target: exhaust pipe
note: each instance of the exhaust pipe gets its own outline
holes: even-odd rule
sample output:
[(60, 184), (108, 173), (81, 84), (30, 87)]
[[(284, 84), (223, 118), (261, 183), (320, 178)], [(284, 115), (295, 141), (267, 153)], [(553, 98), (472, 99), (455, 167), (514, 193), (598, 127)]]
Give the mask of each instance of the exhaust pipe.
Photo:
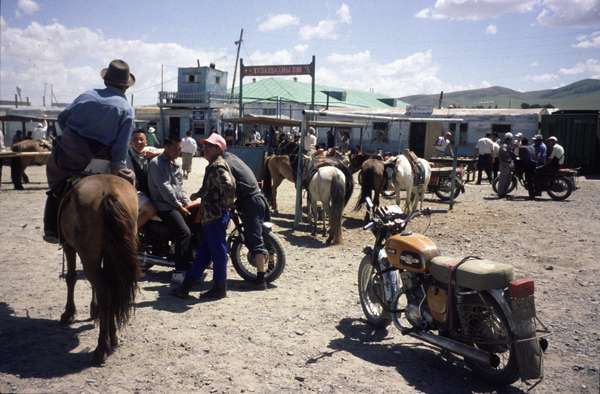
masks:
[(138, 260), (139, 260), (141, 264), (148, 264), (168, 266), (170, 267), (175, 265), (173, 261), (168, 260), (148, 254), (144, 252), (138, 254)]
[(409, 332), (407, 335), (451, 352), (476, 361), (486, 365), (495, 367), (499, 364), (499, 360), (496, 355), (492, 355), (487, 352), (448, 338), (442, 337), (423, 331), (417, 332)]

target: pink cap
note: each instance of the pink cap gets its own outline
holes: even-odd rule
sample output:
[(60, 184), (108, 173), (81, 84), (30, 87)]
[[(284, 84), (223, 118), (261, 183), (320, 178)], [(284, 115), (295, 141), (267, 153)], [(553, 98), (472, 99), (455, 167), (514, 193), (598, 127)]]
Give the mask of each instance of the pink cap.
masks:
[(225, 139), (220, 135), (216, 133), (212, 133), (209, 137), (205, 139), (200, 141), (202, 145), (203, 144), (209, 144), (218, 146), (223, 152), (227, 149), (227, 145)]

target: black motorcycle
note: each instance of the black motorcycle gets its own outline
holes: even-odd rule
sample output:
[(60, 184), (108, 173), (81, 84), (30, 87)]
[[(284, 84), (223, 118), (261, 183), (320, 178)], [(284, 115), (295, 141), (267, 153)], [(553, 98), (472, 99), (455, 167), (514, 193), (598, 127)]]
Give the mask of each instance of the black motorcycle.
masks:
[[(554, 201), (562, 201), (568, 198), (576, 188), (575, 183), (576, 170), (568, 169), (561, 169), (553, 176), (545, 177), (541, 183), (542, 189), (541, 191), (545, 191)], [(527, 190), (528, 186), (527, 182), (522, 171), (516, 171), (511, 168), (511, 176), (506, 193), (508, 195), (516, 189), (518, 184)], [(498, 194), (498, 186), (500, 177), (496, 177), (492, 183), (492, 187), (495, 193)]]
[[(170, 239), (169, 229), (162, 221), (153, 219), (146, 223), (139, 233), (140, 246), (138, 256), (141, 269), (145, 272), (155, 265), (175, 268), (175, 242)], [(233, 227), (227, 238), (227, 243), (232, 264), (238, 274), (246, 281), (255, 281), (257, 277), (256, 264), (249, 251), (244, 244), (243, 225), (236, 211), (232, 211), (231, 216)], [(267, 270), (265, 274), (265, 280), (269, 283), (275, 281), (283, 272), (286, 262), (286, 256), (281, 242), (272, 230), (273, 223), (265, 222), (263, 226), (263, 237), (266, 248), (269, 253)]]

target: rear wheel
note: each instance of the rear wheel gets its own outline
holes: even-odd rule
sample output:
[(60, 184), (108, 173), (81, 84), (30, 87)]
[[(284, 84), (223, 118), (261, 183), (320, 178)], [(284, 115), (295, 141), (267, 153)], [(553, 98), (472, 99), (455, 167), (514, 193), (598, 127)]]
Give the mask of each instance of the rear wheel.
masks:
[(469, 337), (473, 339), (473, 345), (477, 348), (489, 352), (498, 362), (498, 366), (487, 365), (465, 357), (465, 361), (475, 375), (488, 382), (498, 385), (510, 385), (520, 378), (514, 347), (511, 342), (511, 333), (507, 320), (500, 307), (492, 297), (487, 294), (480, 294), (484, 297), (472, 296), (461, 305), (459, 313), (463, 332)]
[(358, 275), (359, 296), (362, 309), (369, 324), (377, 328), (386, 328), (391, 322), (391, 316), (390, 312), (386, 310), (384, 303), (385, 296), (384, 293), (384, 285), (382, 276), (378, 274), (374, 264), (372, 256), (366, 255), (362, 260), (359, 266)]
[(451, 199), (451, 195), (452, 191), (451, 189), (452, 185), (452, 179), (454, 182), (454, 195), (453, 199), (455, 199), (460, 195), (461, 189), (461, 185), (459, 179), (453, 178), (448, 177), (443, 179), (442, 179), (437, 187), (433, 192), (443, 201), (447, 201)]
[[(516, 176), (513, 176), (510, 181), (507, 189), (506, 194), (508, 194), (512, 192), (516, 188), (518, 180), (517, 180)], [(498, 186), (500, 178), (501, 177), (497, 177), (493, 180), (492, 185), (493, 190), (497, 195), (498, 193)]]
[[(263, 232), (263, 238), (266, 248), (269, 252), (269, 258), (267, 270), (265, 274), (265, 281), (269, 283), (275, 281), (282, 273), (285, 267), (286, 261), (286, 257), (281, 242), (273, 232)], [(233, 241), (230, 248), (230, 255), (234, 269), (245, 281), (255, 281), (257, 277), (256, 265), (254, 259), (250, 257), (250, 252), (243, 243), (241, 237), (237, 236)]]
[(574, 189), (574, 186), (569, 178), (563, 176), (559, 176), (553, 179), (547, 191), (551, 198), (556, 201), (562, 201), (568, 198), (571, 194)]

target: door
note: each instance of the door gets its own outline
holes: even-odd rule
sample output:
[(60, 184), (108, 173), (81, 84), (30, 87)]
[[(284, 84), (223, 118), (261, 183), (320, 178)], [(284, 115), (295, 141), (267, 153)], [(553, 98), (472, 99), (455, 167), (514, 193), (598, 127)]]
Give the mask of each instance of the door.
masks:
[(178, 117), (169, 117), (169, 138), (180, 138), (180, 118)]
[(413, 151), (418, 157), (424, 157), (425, 152), (426, 122), (411, 122), (410, 126), (409, 143), (409, 149)]

